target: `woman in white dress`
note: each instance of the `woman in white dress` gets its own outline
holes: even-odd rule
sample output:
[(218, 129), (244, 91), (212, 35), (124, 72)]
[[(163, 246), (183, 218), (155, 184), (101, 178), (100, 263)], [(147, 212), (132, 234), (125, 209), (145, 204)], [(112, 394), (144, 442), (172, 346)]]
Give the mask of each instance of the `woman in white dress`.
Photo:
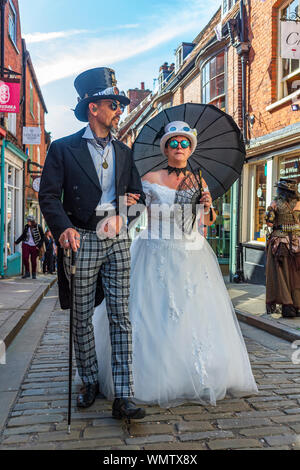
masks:
[[(167, 125), (161, 141), (161, 150), (168, 159), (168, 168), (147, 174), (142, 178), (148, 213), (148, 226), (132, 244), (131, 255), (131, 290), (129, 307), (133, 337), (133, 372), (136, 403), (157, 404), (163, 407), (171, 407), (187, 402), (207, 403), (215, 405), (217, 400), (223, 399), (227, 393), (233, 396), (244, 396), (258, 393), (245, 345), (215, 254), (203, 236), (195, 229), (190, 235), (181, 233), (181, 238), (174, 236), (176, 225), (173, 214), (169, 210), (173, 205), (177, 187), (187, 172), (187, 160), (196, 148), (196, 130), (190, 129), (188, 124), (176, 121)], [(101, 392), (110, 399), (114, 398), (111, 371), (109, 328), (104, 301), (95, 311), (93, 319), (99, 368), (99, 381)], [(201, 200), (204, 205), (204, 225), (212, 224), (209, 212), (212, 201), (207, 188)], [(163, 213), (160, 217), (158, 208)], [(107, 335), (102, 334), (106, 328)]]

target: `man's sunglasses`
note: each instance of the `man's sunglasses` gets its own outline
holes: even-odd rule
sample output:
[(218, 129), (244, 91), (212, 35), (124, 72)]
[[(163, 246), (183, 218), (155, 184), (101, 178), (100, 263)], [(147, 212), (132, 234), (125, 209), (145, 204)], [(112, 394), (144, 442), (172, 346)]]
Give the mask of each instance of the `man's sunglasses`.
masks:
[(169, 141), (168, 146), (174, 149), (178, 148), (178, 146), (181, 146), (182, 149), (185, 149), (191, 146), (190, 142), (187, 140), (183, 140), (180, 142), (174, 139)]
[(110, 104), (110, 108), (114, 111), (119, 107), (122, 113), (123, 113), (125, 109), (125, 105), (122, 104), (117, 101), (113, 100)]

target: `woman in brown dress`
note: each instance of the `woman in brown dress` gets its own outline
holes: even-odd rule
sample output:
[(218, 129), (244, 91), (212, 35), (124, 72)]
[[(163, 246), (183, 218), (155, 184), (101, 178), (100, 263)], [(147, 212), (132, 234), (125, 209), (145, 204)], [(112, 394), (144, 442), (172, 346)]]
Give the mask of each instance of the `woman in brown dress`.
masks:
[(276, 304), (282, 305), (282, 316), (288, 318), (300, 316), (300, 195), (297, 189), (298, 184), (296, 180), (282, 178), (276, 183), (277, 189), (277, 195), (270, 205), (267, 209), (266, 220), (268, 226), (272, 228), (267, 241), (266, 286), (266, 306), (268, 314), (274, 313), (276, 309)]

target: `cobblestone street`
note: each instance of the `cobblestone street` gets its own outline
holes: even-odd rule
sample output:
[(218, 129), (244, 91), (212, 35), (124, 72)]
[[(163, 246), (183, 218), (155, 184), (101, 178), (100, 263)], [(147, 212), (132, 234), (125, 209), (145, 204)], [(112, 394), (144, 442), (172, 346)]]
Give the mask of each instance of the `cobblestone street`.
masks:
[[(300, 367), (291, 363), (292, 350), (289, 343), (276, 339), (276, 348), (271, 348), (246, 337), (246, 342), (256, 380), (260, 391), (259, 395), (241, 399), (226, 398), (215, 407), (209, 406), (187, 405), (165, 410), (155, 407), (147, 407), (147, 415), (144, 420), (131, 424), (129, 430), (124, 423), (111, 418), (111, 403), (99, 398), (90, 409), (79, 412), (75, 405), (77, 385), (73, 387), (73, 404), (71, 434), (67, 434), (68, 326), (68, 312), (59, 310), (55, 286), (43, 302), (53, 305), (46, 328), (36, 349), (2, 433), (0, 449), (111, 449), (144, 450), (267, 449), (300, 449)], [(259, 332), (258, 339), (267, 333)], [(253, 328), (242, 325), (243, 331), (248, 328)]]

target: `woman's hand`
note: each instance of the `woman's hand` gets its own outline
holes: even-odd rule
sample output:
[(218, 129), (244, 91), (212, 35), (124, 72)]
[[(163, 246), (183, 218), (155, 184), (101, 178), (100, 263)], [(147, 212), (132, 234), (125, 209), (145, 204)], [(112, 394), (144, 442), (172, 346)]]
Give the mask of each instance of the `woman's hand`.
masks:
[(140, 197), (140, 194), (128, 193), (126, 193), (125, 196), (125, 205), (127, 206), (131, 206), (137, 203)]
[(204, 206), (204, 211), (207, 212), (207, 210), (211, 207), (212, 203), (212, 199), (209, 191), (204, 191), (200, 200), (200, 204), (203, 204)]

